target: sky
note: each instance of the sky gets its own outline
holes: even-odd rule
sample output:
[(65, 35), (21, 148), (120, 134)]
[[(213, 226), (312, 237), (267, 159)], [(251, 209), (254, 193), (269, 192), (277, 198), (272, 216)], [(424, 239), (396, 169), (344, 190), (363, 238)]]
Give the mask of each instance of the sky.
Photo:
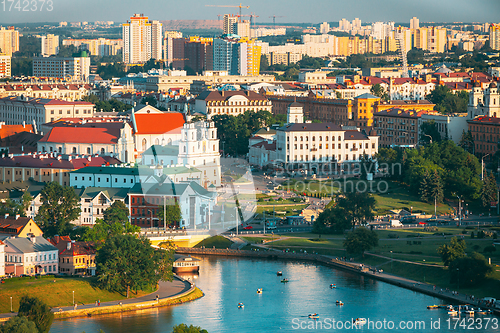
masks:
[[(357, 17), (363, 22), (385, 21), (408, 22), (415, 15), (422, 22), (500, 22), (500, 0), (343, 0), (237, 0), (251, 8), (241, 10), (245, 14), (254, 13), (259, 16), (255, 21), (261, 23), (272, 22), (271, 15), (284, 16), (276, 19), (276, 23), (305, 23), (336, 22), (343, 18), (351, 20)], [(142, 13), (154, 20), (216, 20), (218, 14), (237, 13), (238, 8), (227, 8), (209, 7), (205, 5), (238, 5), (240, 2), (224, 0), (162, 0), (45, 0), (44, 8), (40, 11), (42, 0), (0, 0), (0, 23), (50, 22), (105, 21), (124, 22), (135, 13)], [(38, 4), (37, 11), (32, 11), (34, 1)], [(18, 1), (21, 5), (16, 7)], [(28, 2), (31, 6), (25, 6)]]

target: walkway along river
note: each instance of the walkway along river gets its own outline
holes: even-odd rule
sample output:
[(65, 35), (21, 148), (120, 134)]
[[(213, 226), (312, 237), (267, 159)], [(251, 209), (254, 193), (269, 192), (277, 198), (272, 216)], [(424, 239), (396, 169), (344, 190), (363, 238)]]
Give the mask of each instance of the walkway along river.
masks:
[[(369, 323), (382, 325), (384, 321), (406, 329), (418, 332), (427, 332), (432, 329), (441, 332), (458, 332), (467, 330), (457, 326), (444, 309), (428, 310), (427, 305), (444, 304), (443, 300), (408, 289), (395, 286), (349, 270), (332, 268), (322, 263), (301, 260), (270, 260), (266, 258), (204, 255), (197, 254), (202, 260), (200, 274), (189, 276), (206, 295), (194, 301), (175, 306), (87, 318), (76, 318), (59, 320), (54, 322), (51, 332), (95, 332), (101, 329), (106, 333), (123, 332), (171, 332), (173, 326), (180, 323), (193, 324), (204, 328), (211, 332), (291, 332), (300, 329), (311, 331), (310, 325), (316, 325), (317, 331), (330, 331), (333, 319), (337, 324), (351, 323), (353, 318), (366, 318)], [(483, 321), (481, 332), (498, 332), (498, 318), (493, 316), (475, 316)], [(310, 313), (319, 313), (319, 319), (315, 320), (307, 318)], [(381, 327), (378, 331), (388, 332), (393, 330)], [(281, 283), (281, 278), (289, 278), (289, 283)], [(245, 303), (243, 309), (236, 307), (239, 302)], [(283, 271), (283, 277), (277, 276), (276, 271)], [(336, 305), (337, 300), (343, 301), (343, 306)], [(329, 284), (335, 284), (336, 288), (331, 289)], [(262, 295), (256, 292), (262, 287)], [(489, 326), (485, 328), (485, 321), (489, 321)]]

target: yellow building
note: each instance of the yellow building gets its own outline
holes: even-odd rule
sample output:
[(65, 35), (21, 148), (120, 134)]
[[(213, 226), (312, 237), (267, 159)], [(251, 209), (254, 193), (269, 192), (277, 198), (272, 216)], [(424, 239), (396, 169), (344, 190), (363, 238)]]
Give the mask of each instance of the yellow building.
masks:
[(247, 68), (246, 75), (251, 76), (258, 76), (260, 72), (261, 46), (256, 44), (254, 39), (242, 38), (239, 41), (239, 43), (246, 43), (247, 47), (246, 49), (247, 57)]
[(426, 28), (419, 28), (414, 31), (413, 46), (415, 48), (426, 50), (428, 49), (427, 37), (428, 35), (428, 29)]
[(15, 52), (19, 52), (19, 32), (12, 27), (7, 28), (1, 27), (0, 30), (0, 48), (1, 52), (10, 56)]
[(432, 53), (444, 53), (446, 49), (447, 36), (446, 29), (442, 29), (434, 27), (430, 27), (428, 30), (428, 50)]
[(380, 101), (380, 97), (378, 97), (368, 93), (366, 93), (359, 96), (354, 99), (353, 116), (353, 125), (362, 129), (367, 129), (372, 127), (373, 123), (373, 114), (376, 106)]
[(490, 47), (494, 50), (500, 50), (500, 24), (491, 24), (490, 27), (489, 33)]
[(0, 219), (0, 235), (10, 235), (24, 238), (30, 235), (34, 235), (36, 237), (44, 235), (42, 231), (39, 227), (31, 218), (25, 217), (20, 217), (19, 215), (13, 216), (9, 216), (8, 214)]

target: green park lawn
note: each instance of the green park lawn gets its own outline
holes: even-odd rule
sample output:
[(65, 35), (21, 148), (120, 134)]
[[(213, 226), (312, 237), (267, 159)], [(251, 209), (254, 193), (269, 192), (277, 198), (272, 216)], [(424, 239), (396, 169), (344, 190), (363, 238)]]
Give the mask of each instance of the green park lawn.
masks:
[[(73, 304), (73, 290), (75, 297), (75, 302), (79, 304), (92, 304), (99, 300), (102, 302), (125, 299), (126, 295), (101, 289), (95, 286), (96, 278), (82, 278), (70, 277), (66, 278), (54, 277), (45, 277), (36, 279), (28, 276), (23, 278), (17, 278), (7, 279), (0, 286), (0, 313), (10, 312), (10, 297), (12, 297), (13, 309), (16, 313), (19, 306), (19, 302), (22, 296), (27, 295), (33, 297), (37, 297), (46, 303), (49, 307), (70, 306)], [(151, 289), (144, 291), (138, 291), (137, 295), (131, 291), (131, 297), (139, 297), (155, 291)]]
[(261, 206), (257, 206), (256, 214), (263, 214), (263, 212), (266, 212), (266, 215), (269, 216), (269, 214), (273, 214), (273, 211), (278, 212), (286, 212), (285, 214), (281, 214), (277, 213), (276, 216), (288, 216), (299, 215), (303, 209), (304, 209), (309, 205), (307, 204), (298, 204), (288, 205), (283, 205), (267, 206), (265, 207)]
[(206, 247), (207, 248), (212, 248), (223, 249), (230, 248), (233, 243), (229, 240), (222, 236), (217, 235), (209, 238), (207, 238), (202, 241), (194, 246), (196, 248)]

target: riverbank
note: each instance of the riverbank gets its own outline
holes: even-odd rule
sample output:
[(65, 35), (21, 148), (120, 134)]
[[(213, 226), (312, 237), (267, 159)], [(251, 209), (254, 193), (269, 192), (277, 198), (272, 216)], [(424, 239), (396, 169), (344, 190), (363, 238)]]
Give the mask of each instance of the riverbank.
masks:
[[(203, 292), (192, 283), (175, 275), (174, 281), (170, 282), (160, 281), (158, 290), (151, 294), (136, 298), (107, 302), (96, 304), (89, 304), (66, 307), (55, 307), (51, 309), (54, 313), (55, 319), (62, 319), (76, 317), (91, 317), (96, 315), (116, 313), (133, 311), (166, 306), (185, 303), (199, 298), (204, 296)], [(1, 315), (0, 322), (6, 321), (11, 317), (17, 315), (17, 313), (7, 313)], [(158, 294), (158, 299), (155, 298)]]
[[(203, 255), (209, 255), (233, 257), (247, 257), (268, 259), (296, 260), (313, 262), (355, 273), (364, 276), (418, 292), (439, 298), (448, 301), (455, 302), (461, 304), (471, 304), (485, 308), (489, 308), (483, 304), (479, 304), (479, 300), (471, 300), (467, 295), (448, 290), (432, 285), (390, 274), (373, 270), (369, 267), (363, 264), (339, 260), (329, 256), (316, 254), (300, 253), (293, 253), (274, 250), (250, 251), (226, 249), (188, 248), (178, 248), (175, 252), (180, 254)], [(492, 308), (496, 315), (500, 315), (500, 310)]]

